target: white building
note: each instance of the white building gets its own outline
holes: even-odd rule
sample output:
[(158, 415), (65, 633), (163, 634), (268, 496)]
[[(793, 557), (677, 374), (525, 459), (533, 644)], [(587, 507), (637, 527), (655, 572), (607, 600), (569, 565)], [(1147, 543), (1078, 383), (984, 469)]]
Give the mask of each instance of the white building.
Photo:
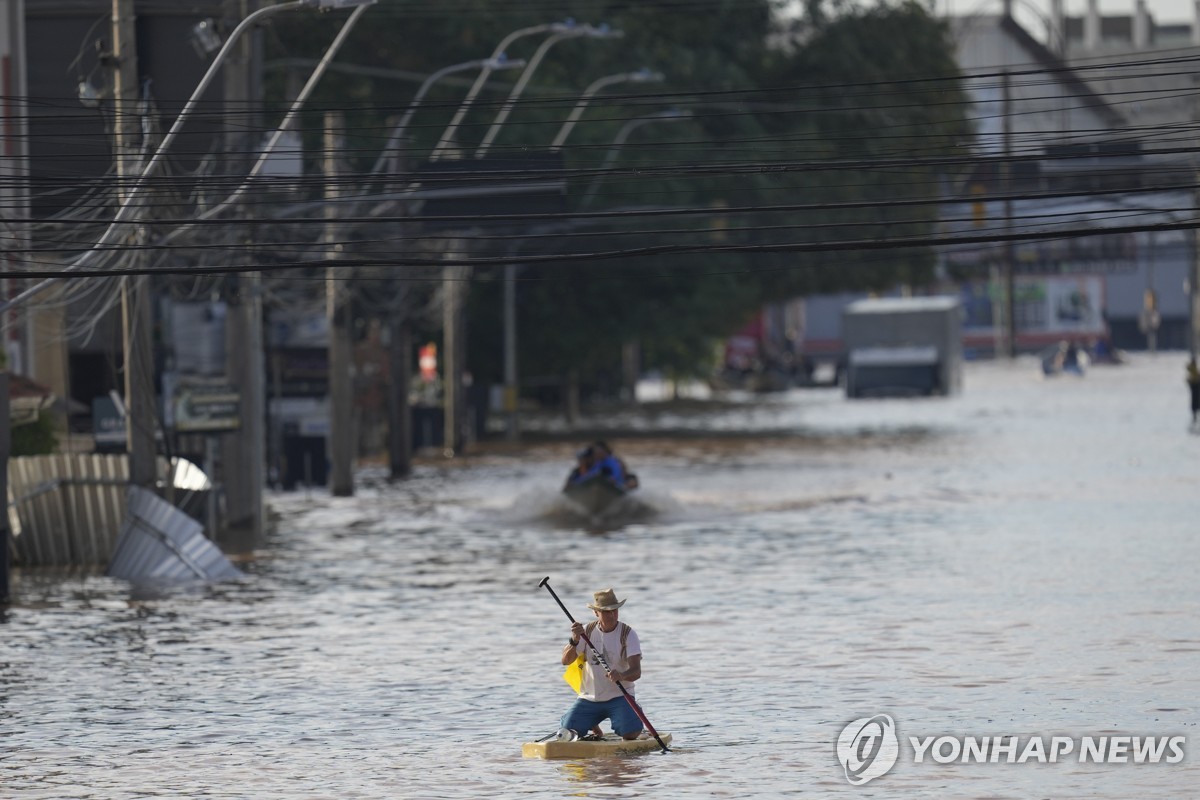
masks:
[[(1179, 129), (1189, 124), (1178, 92), (1155, 89), (1152, 52), (1132, 50), (1136, 41), (1178, 45), (1179, 31), (1155, 27), (1143, 8), (1142, 22), (1127, 24), (1131, 36), (1123, 52), (1111, 32), (1121, 27), (1096, 16), (1089, 21), (1062, 20), (1070, 65), (1009, 16), (975, 15), (950, 21), (978, 135), (979, 164), (942, 210), (944, 235), (1029, 235), (1009, 248), (1000, 241), (943, 248), (939, 255), (944, 282), (939, 291), (958, 291), (965, 311), (964, 342), (969, 355), (993, 352), (1001, 342), (1003, 267), (1013, 261), (1018, 350), (1035, 351), (1066, 338), (1085, 344), (1108, 335), (1118, 348), (1188, 347), (1190, 298), (1186, 289), (1194, 255), (1190, 232), (1183, 228), (1195, 209), (1193, 168)], [(803, 352), (819, 358), (841, 356), (841, 309), (858, 295), (807, 298), (804, 305)], [(1086, 28), (1095, 47), (1087, 51), (1070, 37)], [(1182, 81), (1183, 67), (1157, 64), (1158, 72), (1172, 71)], [(1006, 194), (1018, 197), (1010, 202), (975, 199)]]

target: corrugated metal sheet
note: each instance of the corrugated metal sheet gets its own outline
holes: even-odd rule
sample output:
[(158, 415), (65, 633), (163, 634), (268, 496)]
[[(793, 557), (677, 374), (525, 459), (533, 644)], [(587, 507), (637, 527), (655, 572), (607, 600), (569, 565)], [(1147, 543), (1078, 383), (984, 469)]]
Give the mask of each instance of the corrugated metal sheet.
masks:
[[(9, 461), (9, 522), (13, 535), (11, 549), (14, 562), (27, 566), (89, 566), (107, 564), (115, 548), (125, 520), (128, 482), (128, 461), (125, 455), (60, 454), (14, 458)], [(175, 459), (178, 466), (174, 474), (176, 496), (182, 507), (202, 509), (205, 496), (212, 488), (211, 482), (198, 467), (185, 459)], [(167, 461), (160, 458), (159, 475), (167, 474)]]
[(115, 544), (124, 518), (128, 480), (127, 458), (123, 455), (59, 454), (13, 458), (9, 463), (9, 516), (14, 535), (13, 550), (18, 563), (30, 566), (63, 566), (101, 564), (106, 562)]
[(235, 578), (243, 575), (203, 533), (203, 528), (199, 523), (149, 491), (138, 487), (129, 487), (127, 500), (128, 515), (106, 573), (110, 576), (137, 582), (165, 582), (223, 580)]

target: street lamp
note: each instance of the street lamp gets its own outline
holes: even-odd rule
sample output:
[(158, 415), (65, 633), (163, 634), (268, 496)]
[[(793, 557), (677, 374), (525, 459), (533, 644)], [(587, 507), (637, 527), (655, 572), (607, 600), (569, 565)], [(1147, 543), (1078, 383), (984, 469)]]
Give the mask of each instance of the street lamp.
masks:
[[(139, 206), (135, 203), (144, 188), (146, 180), (155, 170), (212, 81), (237, 40), (246, 30), (263, 18), (286, 11), (315, 7), (323, 11), (354, 7), (355, 11), (343, 26), (342, 30), (305, 88), (309, 89), (323, 70), (327, 61), (340, 45), (349, 29), (369, 6), (377, 0), (293, 0), (285, 3), (263, 7), (246, 16), (232, 31), (151, 158), (136, 179), (106, 230), (91, 248), (65, 267), (63, 271), (72, 271), (86, 267), (114, 241), (121, 226)], [(0, 303), (0, 313), (20, 305), (56, 283), (61, 278), (48, 278), (26, 289), (14, 297)], [(281, 136), (285, 126), (281, 125), (267, 145), (248, 177), (247, 181), (258, 173)], [(229, 200), (210, 210), (203, 218), (209, 218), (219, 209), (225, 209), (245, 189), (245, 181)], [(173, 233), (177, 234), (188, 227), (184, 226)], [(284, 123), (290, 123), (292, 111)], [(301, 97), (307, 96), (303, 91)]]
[(593, 38), (619, 38), (624, 35), (622, 31), (609, 29), (605, 24), (599, 27), (584, 25), (555, 33), (542, 42), (502, 106), (494, 121), (486, 133), (475, 154), (475, 158), (480, 159), (486, 154), (525, 88), (547, 52), (555, 44), (563, 39), (584, 37)]
[(523, 59), (508, 60), (503, 54), (497, 57), (473, 60), (445, 67), (428, 76), (416, 93), (403, 116), (394, 128), (378, 159), (369, 173), (373, 177), (383, 170), (390, 153), (400, 141), (416, 110), (433, 84), (445, 76), (457, 72), (478, 68), (494, 71), (524, 67), (526, 63)]
[[(375, 4), (376, 0), (305, 0), (308, 5), (315, 5), (323, 10), (354, 7), (354, 11), (346, 20), (336, 37), (330, 44), (290, 107), (287, 113), (266, 142), (256, 161), (235, 191), (219, 203), (198, 216), (199, 221), (212, 219), (236, 203), (246, 191), (252, 182), (264, 169), (267, 161), (287, 131), (345, 41), (356, 23), (369, 6)], [(163, 241), (172, 241), (191, 227), (185, 224), (174, 229)]]
[(692, 118), (692, 112), (684, 110), (669, 109), (655, 114), (628, 120), (614, 139), (598, 172), (586, 191), (580, 203), (579, 208), (584, 208), (590, 204), (607, 172), (622, 147), (631, 133), (639, 127), (658, 122), (665, 122), (682, 121)]
[[(133, 206), (133, 200), (143, 187), (145, 179), (153, 173), (211, 82), (236, 41), (247, 29), (261, 19), (284, 11), (302, 8), (317, 8), (323, 11), (354, 7), (355, 11), (347, 20), (335, 41), (327, 51), (325, 57), (314, 72), (305, 88), (309, 92), (350, 29), (368, 6), (373, 5), (377, 0), (294, 0), (290, 2), (264, 7), (248, 15), (234, 28), (153, 155), (119, 209), (112, 223), (92, 252), (103, 245)], [(290, 119), (290, 114), (269, 142), (251, 172), (251, 177), (256, 176)], [(307, 98), (306, 92), (302, 91), (296, 102)]]
[(594, 96), (603, 88), (614, 84), (628, 82), (659, 82), (663, 80), (663, 74), (644, 68), (636, 72), (620, 73), (599, 78), (586, 88), (568, 117), (564, 122), (550, 146), (552, 152), (558, 151), (563, 145)]
[[(439, 160), (450, 148), (458, 128), (483, 86), (490, 77), (492, 70), (485, 65), (445, 130), (430, 156), (431, 161)], [(561, 32), (575, 28), (573, 19), (558, 23), (548, 23), (516, 30), (507, 35), (494, 49), (491, 58), (498, 59), (504, 54), (511, 43), (523, 37), (550, 32)]]

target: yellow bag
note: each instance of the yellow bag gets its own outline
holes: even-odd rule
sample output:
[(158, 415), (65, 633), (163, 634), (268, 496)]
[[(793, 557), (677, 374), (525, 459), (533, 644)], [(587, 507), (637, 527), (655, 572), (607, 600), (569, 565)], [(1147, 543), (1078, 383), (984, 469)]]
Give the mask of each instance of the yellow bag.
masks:
[(574, 690), (578, 694), (581, 690), (583, 675), (582, 668), (585, 660), (583, 654), (579, 654), (574, 662), (567, 666), (562, 677)]

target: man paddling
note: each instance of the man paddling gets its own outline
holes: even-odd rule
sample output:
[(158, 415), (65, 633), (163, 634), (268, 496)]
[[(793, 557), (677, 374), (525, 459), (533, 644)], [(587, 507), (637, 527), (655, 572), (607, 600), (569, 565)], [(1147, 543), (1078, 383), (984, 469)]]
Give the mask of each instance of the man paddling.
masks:
[[(577, 737), (589, 731), (595, 734), (601, 721), (609, 719), (614, 732), (626, 740), (637, 739), (643, 729), (642, 722), (614, 681), (619, 681), (631, 696), (634, 692), (634, 682), (641, 677), (641, 649), (636, 632), (627, 624), (619, 621), (619, 610), (626, 600), (618, 601), (614, 590), (610, 588), (593, 593), (594, 601), (587, 606), (594, 611), (596, 618), (585, 627), (582, 623), (573, 622), (569, 639), (562, 652), (561, 661), (564, 666), (572, 664), (580, 654), (584, 655), (583, 673), (577, 700), (561, 720), (561, 727), (573, 731)], [(611, 668), (607, 673), (584, 642), (584, 633)]]

